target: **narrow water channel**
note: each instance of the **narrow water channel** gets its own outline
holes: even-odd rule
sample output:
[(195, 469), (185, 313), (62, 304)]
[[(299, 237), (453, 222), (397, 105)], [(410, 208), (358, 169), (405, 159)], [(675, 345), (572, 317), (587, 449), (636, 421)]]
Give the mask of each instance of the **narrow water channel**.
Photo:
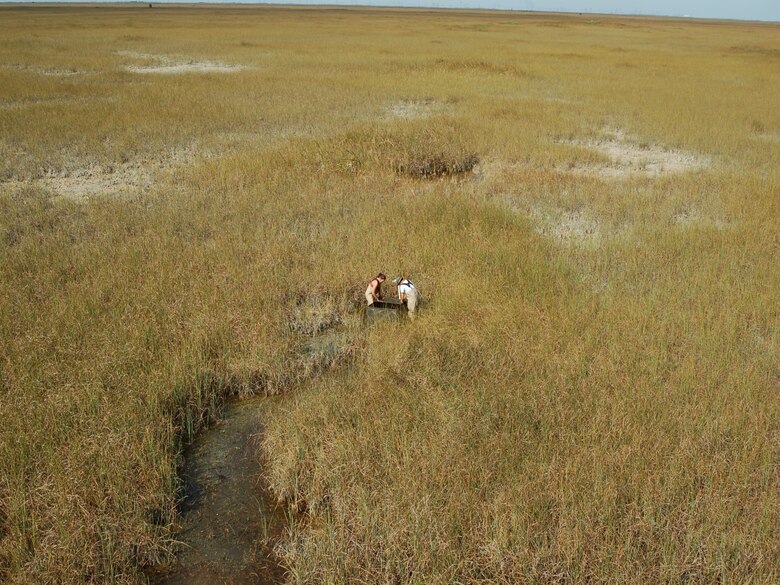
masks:
[[(184, 452), (182, 526), (177, 538), (182, 544), (175, 566), (166, 572), (149, 577), (152, 585), (276, 585), (284, 582), (284, 572), (273, 557), (271, 547), (263, 544), (277, 540), (286, 526), (284, 510), (278, 507), (262, 482), (259, 449), (263, 436), (265, 419), (273, 403), (284, 399), (284, 394), (276, 397), (259, 397), (228, 400), (222, 418), (200, 434)], [(350, 335), (344, 331), (330, 331), (302, 342), (299, 367), (311, 375), (325, 371), (344, 360), (345, 352), (350, 345)], [(358, 328), (385, 321), (399, 321), (401, 304), (387, 301), (386, 306), (370, 307), (358, 323)]]
[(283, 582), (284, 574), (263, 543), (268, 536), (274, 537), (284, 528), (284, 512), (275, 506), (261, 481), (258, 451), (264, 428), (263, 421), (272, 398), (255, 397), (227, 401), (222, 419), (199, 435), (185, 451), (185, 463), (182, 473), (184, 496), (182, 507), (182, 528), (177, 537), (183, 544), (175, 566), (169, 572), (152, 577), (151, 583), (158, 585), (199, 585), (244, 584), (274, 585)]

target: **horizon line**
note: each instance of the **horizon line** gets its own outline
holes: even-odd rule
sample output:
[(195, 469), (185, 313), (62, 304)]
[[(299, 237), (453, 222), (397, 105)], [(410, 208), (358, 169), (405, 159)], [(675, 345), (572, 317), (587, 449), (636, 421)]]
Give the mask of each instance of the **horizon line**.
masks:
[(432, 5), (423, 5), (407, 4), (402, 0), (395, 2), (391, 0), (380, 0), (377, 4), (349, 3), (336, 3), (280, 2), (261, 0), (231, 0), (223, 2), (210, 0), (74, 0), (0, 0), (0, 7), (9, 6), (54, 7), (58, 6), (125, 5), (178, 6), (270, 6), (292, 8), (384, 9), (447, 11), (491, 12), (537, 14), (639, 18), (649, 18), (734, 23), (780, 24), (780, 20), (753, 18), (731, 18), (689, 15), (675, 15), (655, 13), (581, 11), (577, 10), (537, 10), (528, 8), (459, 6), (452, 5), (458, 2), (467, 3), (471, 0), (443, 0)]

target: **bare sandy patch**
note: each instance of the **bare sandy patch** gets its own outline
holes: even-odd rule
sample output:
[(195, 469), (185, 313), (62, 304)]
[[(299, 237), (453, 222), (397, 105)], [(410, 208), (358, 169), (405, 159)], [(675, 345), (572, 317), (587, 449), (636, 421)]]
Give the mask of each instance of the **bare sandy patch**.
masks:
[(135, 73), (156, 74), (207, 73), (228, 73), (243, 70), (243, 66), (218, 62), (208, 61), (197, 62), (195, 61), (190, 61), (185, 63), (176, 63), (147, 66), (129, 66), (127, 70)]
[(132, 50), (118, 50), (113, 52), (113, 54), (123, 57), (127, 57), (135, 59), (156, 59), (164, 57), (164, 55), (157, 54)]
[(2, 67), (19, 71), (23, 71), (45, 76), (58, 77), (68, 77), (87, 73), (86, 71), (82, 71), (71, 67), (51, 67), (37, 66), (22, 64), (4, 64)]
[(26, 180), (12, 179), (0, 183), (0, 192), (12, 192), (27, 186), (38, 186), (64, 197), (80, 200), (96, 196), (116, 196), (143, 193), (148, 191), (170, 172), (183, 165), (190, 164), (197, 158), (207, 158), (210, 153), (201, 153), (192, 148), (173, 150), (158, 157), (129, 162), (114, 166), (90, 165), (74, 170), (51, 172), (42, 178)]
[(699, 170), (707, 168), (712, 164), (710, 158), (700, 154), (673, 149), (658, 144), (641, 142), (630, 138), (622, 129), (604, 131), (604, 138), (584, 140), (576, 139), (560, 140), (559, 143), (586, 148), (601, 153), (612, 161), (607, 164), (576, 165), (566, 170), (579, 174), (612, 179), (619, 179), (634, 175), (652, 177)]
[(386, 109), (387, 117), (393, 118), (408, 119), (425, 118), (441, 112), (445, 110), (445, 106), (435, 100), (430, 98), (419, 100), (403, 100), (389, 105)]
[(571, 208), (563, 208), (520, 200), (510, 195), (499, 196), (497, 201), (500, 205), (526, 217), (530, 219), (536, 232), (551, 239), (562, 246), (572, 245), (585, 248), (597, 247), (602, 241), (611, 234), (604, 230), (600, 222), (595, 218), (583, 207)]
[(137, 192), (147, 191), (153, 184), (152, 173), (142, 168), (129, 165), (125, 165), (116, 171), (97, 166), (81, 169), (69, 174), (53, 174), (44, 178), (32, 180), (11, 180), (0, 183), (0, 192), (12, 192), (27, 186), (36, 186), (41, 187), (60, 196), (78, 200), (86, 199), (95, 196), (115, 196)]
[[(501, 205), (529, 219), (537, 233), (551, 240), (559, 247), (565, 249), (578, 249), (586, 252), (596, 250), (606, 242), (622, 233), (628, 233), (626, 229), (616, 230), (605, 225), (593, 216), (586, 207), (564, 208), (520, 200), (510, 195), (505, 195), (497, 200)], [(576, 269), (583, 284), (597, 294), (603, 294), (609, 283), (606, 275), (589, 267), (582, 263), (578, 263)]]
[(127, 71), (144, 74), (161, 74), (208, 73), (228, 73), (240, 71), (246, 69), (243, 65), (233, 64), (212, 60), (196, 60), (187, 58), (130, 51), (119, 51), (118, 55), (133, 59), (146, 61), (146, 63), (129, 65), (125, 67)]

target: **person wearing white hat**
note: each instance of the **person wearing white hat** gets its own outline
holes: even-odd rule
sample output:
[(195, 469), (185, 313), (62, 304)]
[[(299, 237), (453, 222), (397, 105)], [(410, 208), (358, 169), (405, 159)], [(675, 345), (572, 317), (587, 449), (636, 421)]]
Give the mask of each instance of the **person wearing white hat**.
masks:
[(410, 318), (413, 320), (416, 316), (417, 307), (419, 303), (420, 297), (419, 293), (415, 285), (408, 279), (401, 276), (394, 278), (392, 282), (398, 287), (398, 296), (401, 301), (406, 303)]

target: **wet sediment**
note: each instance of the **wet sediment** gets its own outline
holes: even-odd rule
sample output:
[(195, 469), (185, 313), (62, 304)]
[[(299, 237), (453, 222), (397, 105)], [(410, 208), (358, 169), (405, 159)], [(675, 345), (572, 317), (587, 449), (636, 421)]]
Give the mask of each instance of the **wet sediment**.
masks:
[(284, 513), (274, 502), (259, 478), (258, 450), (263, 434), (263, 418), (271, 398), (231, 399), (225, 406), (222, 419), (200, 434), (186, 450), (182, 479), (183, 483), (182, 526), (177, 538), (183, 543), (175, 566), (150, 578), (151, 583), (158, 585), (203, 585), (207, 584), (268, 585), (282, 582), (285, 574), (272, 557), (270, 544), (285, 526)]
[[(182, 478), (181, 528), (177, 535), (181, 545), (175, 565), (162, 572), (149, 576), (153, 585), (217, 585), (225, 584), (248, 585), (270, 585), (284, 582), (284, 571), (274, 559), (272, 548), (287, 524), (283, 506), (278, 506), (262, 481), (259, 449), (263, 438), (264, 420), (272, 401), (284, 400), (283, 396), (228, 399), (221, 419), (199, 434), (185, 450)], [(330, 331), (309, 338), (301, 344), (299, 366), (309, 377), (342, 362), (347, 356), (351, 341), (348, 332)], [(389, 299), (367, 309), (366, 318), (367, 323), (399, 319), (403, 305), (397, 299)]]

